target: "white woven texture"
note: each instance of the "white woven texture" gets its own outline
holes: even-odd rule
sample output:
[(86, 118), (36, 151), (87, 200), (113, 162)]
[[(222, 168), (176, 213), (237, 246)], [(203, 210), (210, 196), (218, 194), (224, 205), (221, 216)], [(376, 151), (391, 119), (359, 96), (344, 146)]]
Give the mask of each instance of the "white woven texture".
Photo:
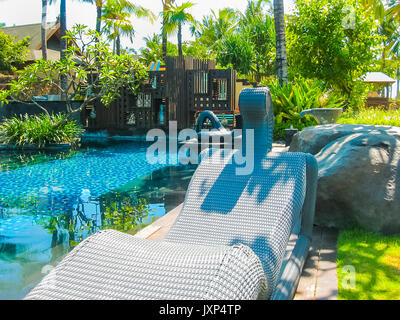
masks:
[(266, 281), (260, 261), (251, 249), (243, 245), (237, 245), (232, 247), (220, 246), (207, 247), (195, 245), (163, 243), (159, 243), (111, 230), (101, 231), (86, 239), (67, 255), (59, 265), (53, 269), (24, 299), (167, 299), (253, 299), (266, 297)]
[(237, 175), (235, 171), (237, 167), (232, 157), (237, 150), (233, 151), (221, 158), (222, 151), (217, 151), (210, 157), (203, 160), (195, 172), (190, 183), (182, 210), (164, 241), (172, 243), (184, 243), (205, 245), (211, 247), (215, 245), (225, 245), (229, 246), (239, 243), (249, 246), (261, 260), (267, 280), (267, 297), (271, 294), (277, 280), (285, 251), (293, 226), (301, 213), (306, 188), (305, 183), (306, 162), (305, 155), (301, 153), (271, 153), (261, 158), (256, 159), (253, 173), (249, 175)]

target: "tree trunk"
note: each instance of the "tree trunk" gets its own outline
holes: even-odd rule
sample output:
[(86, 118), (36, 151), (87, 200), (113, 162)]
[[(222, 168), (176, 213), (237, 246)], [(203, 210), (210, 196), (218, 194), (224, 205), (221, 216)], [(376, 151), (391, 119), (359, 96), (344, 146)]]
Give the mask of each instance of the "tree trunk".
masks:
[(179, 57), (182, 57), (183, 56), (182, 47), (182, 26), (180, 22), (178, 25), (177, 41), (178, 39), (178, 51)]
[(118, 35), (116, 39), (116, 54), (119, 55), (121, 54), (121, 48), (120, 39), (120, 35)]
[[(63, 38), (66, 34), (67, 27), (66, 16), (66, 0), (61, 0), (60, 3), (60, 31), (61, 35), (60, 46), (60, 56), (61, 60), (64, 60), (66, 56), (67, 42), (65, 38)], [(62, 75), (61, 78), (61, 89), (62, 87), (61, 98), (63, 100), (67, 99), (66, 98), (68, 84), (68, 80), (66, 75)]]
[(285, 32), (284, 9), (284, 5), (283, 0), (273, 0), (274, 12), (275, 23), (276, 37), (276, 55), (277, 73), (280, 84), (282, 87), (283, 83), (287, 83), (287, 62), (286, 45)]
[(101, 25), (102, 9), (102, 0), (97, 0), (97, 15), (96, 26), (96, 30), (99, 34), (101, 31)]
[[(163, 59), (164, 63), (166, 63), (167, 49), (167, 36), (165, 32), (164, 26), (166, 22), (164, 15), (163, 16), (162, 36), (162, 51)], [(169, 5), (173, 3), (175, 1), (173, 0), (164, 0), (163, 3), (163, 11), (167, 11), (169, 9)]]
[(47, 0), (42, 0), (42, 12), (41, 31), (41, 44), (42, 58), (45, 60), (47, 60), (47, 45), (46, 36), (47, 16)]

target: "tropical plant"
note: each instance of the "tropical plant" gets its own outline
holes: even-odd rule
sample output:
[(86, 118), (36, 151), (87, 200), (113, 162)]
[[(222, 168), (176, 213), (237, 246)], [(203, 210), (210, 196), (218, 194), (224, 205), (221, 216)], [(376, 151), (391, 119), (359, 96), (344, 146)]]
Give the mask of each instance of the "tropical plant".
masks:
[(249, 75), (252, 70), (252, 60), (255, 55), (254, 52), (253, 47), (249, 39), (245, 37), (238, 33), (230, 34), (224, 37), (218, 48), (218, 51), (216, 60), (221, 66), (226, 67), (232, 68), (239, 72), (240, 74), (245, 75)]
[(279, 81), (266, 82), (262, 83), (270, 87), (274, 110), (274, 137), (281, 140), (284, 136), (284, 130), (292, 126), (300, 130), (308, 126), (315, 125), (316, 123), (313, 117), (309, 116), (300, 117), (300, 113), (306, 109), (319, 108), (331, 108), (340, 107), (343, 101), (333, 92), (327, 90), (325, 85), (321, 81), (299, 78), (294, 81), (285, 83), (281, 86)]
[[(66, 58), (60, 61), (49, 61), (39, 60), (25, 68), (16, 80), (12, 81), (8, 90), (0, 91), (0, 102), (7, 103), (11, 101), (21, 101), (20, 96), (32, 99), (29, 103), (37, 106), (44, 112), (48, 114), (47, 110), (37, 101), (31, 98), (36, 89), (37, 84), (55, 86), (65, 95), (67, 112), (71, 114), (82, 110), (88, 105), (98, 100), (107, 105), (119, 97), (121, 89), (125, 88), (134, 93), (138, 86), (143, 82), (147, 75), (144, 65), (133, 59), (129, 54), (113, 55), (108, 43), (102, 40), (101, 36), (96, 31), (88, 30), (85, 26), (77, 25), (67, 33), (66, 39), (77, 44), (77, 46), (69, 46), (66, 51)], [(68, 85), (65, 89), (60, 86), (60, 79), (63, 75), (68, 79)], [(76, 96), (81, 96), (81, 102), (75, 101)], [(75, 107), (75, 103), (79, 103), (79, 107)]]
[[(148, 65), (152, 62), (154, 62), (158, 60), (162, 61), (163, 57), (162, 48), (162, 35), (154, 33), (152, 36), (148, 36), (143, 38), (146, 44), (146, 46), (140, 49), (141, 54), (139, 60), (146, 65)], [(174, 56), (178, 55), (178, 49), (176, 45), (168, 41), (167, 46), (167, 52), (169, 56)]]
[(103, 6), (102, 19), (105, 23), (103, 30), (108, 36), (110, 40), (114, 41), (115, 45), (115, 51), (117, 55), (121, 55), (121, 36), (126, 36), (130, 39), (131, 43), (133, 42), (134, 28), (130, 19), (132, 15), (138, 18), (148, 18), (152, 22), (154, 21), (155, 17), (151, 11), (141, 6), (133, 4), (133, 3), (127, 0), (108, 0)]
[(15, 72), (18, 68), (22, 67), (26, 61), (27, 56), (28, 52), (28, 47), (30, 42), (29, 37), (19, 40), (13, 37), (2, 32), (0, 27), (0, 71), (4, 73), (11, 73)]
[(239, 23), (240, 14), (233, 9), (229, 8), (223, 8), (225, 9), (220, 9), (217, 14), (214, 10), (211, 10), (211, 15), (204, 16), (201, 22), (196, 22), (191, 26), (192, 33), (195, 37), (197, 42), (204, 46), (209, 48), (210, 51), (215, 51), (222, 39), (232, 34), (236, 29)]
[(288, 47), (289, 61), (292, 75), (300, 75), (306, 78), (315, 78), (321, 80), (337, 89), (340, 93), (347, 97), (351, 94), (354, 86), (354, 80), (358, 79), (370, 70), (379, 52), (379, 46), (380, 38), (376, 31), (376, 26), (373, 16), (366, 17), (364, 13), (354, 0), (331, 0), (297, 0), (296, 5), (296, 12), (288, 22)]
[(275, 30), (272, 16), (264, 13), (264, 8), (262, 4), (268, 1), (262, 0), (255, 2), (249, 1), (245, 14), (241, 15), (237, 28), (234, 32), (224, 35), (216, 49), (217, 53), (217, 61), (223, 67), (229, 67), (233, 68), (241, 74), (247, 77), (248, 79), (259, 83), (263, 77), (270, 76), (274, 74), (275, 54)]
[(180, 5), (170, 5), (167, 11), (161, 13), (164, 19), (164, 31), (167, 35), (177, 34), (178, 46), (178, 54), (180, 57), (183, 55), (182, 46), (182, 25), (189, 22), (194, 23), (195, 21), (194, 17), (186, 10), (193, 8), (194, 4), (190, 2), (185, 2)]
[(283, 0), (273, 0), (274, 14), (275, 25), (276, 41), (276, 59), (277, 75), (279, 80), (280, 86), (287, 82), (288, 78), (287, 69), (287, 62), (286, 43), (285, 28), (284, 5)]
[(19, 145), (34, 144), (40, 147), (50, 144), (59, 144), (66, 143), (75, 144), (80, 138), (83, 131), (80, 125), (79, 125), (74, 121), (69, 120), (66, 115), (62, 114), (52, 115), (40, 114), (38, 115), (29, 116), (27, 115), (5, 119), (0, 125), (0, 142), (4, 144)]
[(398, 22), (400, 23), (400, 2), (395, 0), (390, 0), (391, 4), (388, 11), (388, 14)]

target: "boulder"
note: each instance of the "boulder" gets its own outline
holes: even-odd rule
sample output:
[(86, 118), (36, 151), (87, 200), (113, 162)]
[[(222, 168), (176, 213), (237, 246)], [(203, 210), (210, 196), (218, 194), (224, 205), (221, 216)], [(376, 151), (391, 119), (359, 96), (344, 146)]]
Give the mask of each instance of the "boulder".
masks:
[(400, 234), (400, 128), (383, 126), (345, 125), (327, 125), (308, 128), (298, 134), (297, 141), (292, 143), (290, 150), (314, 153), (318, 162), (319, 170), (315, 224), (323, 226), (342, 228), (362, 227), (367, 230), (384, 234)]
[(398, 127), (378, 125), (378, 126), (373, 125), (351, 124), (331, 124), (327, 125), (321, 125), (308, 127), (294, 135), (290, 147), (289, 151), (296, 152), (303, 152), (310, 153), (314, 155), (318, 153), (324, 147), (331, 142), (336, 140), (342, 137), (356, 133), (382, 133), (400, 138), (400, 128)]

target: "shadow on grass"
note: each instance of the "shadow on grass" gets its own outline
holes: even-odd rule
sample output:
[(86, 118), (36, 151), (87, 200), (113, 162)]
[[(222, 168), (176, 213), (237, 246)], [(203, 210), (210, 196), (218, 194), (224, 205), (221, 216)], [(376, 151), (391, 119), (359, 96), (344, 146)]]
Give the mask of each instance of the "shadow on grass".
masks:
[[(350, 300), (396, 300), (400, 299), (400, 236), (385, 237), (378, 234), (364, 231), (360, 229), (341, 231), (338, 239), (337, 264), (339, 299)], [(348, 266), (352, 267), (355, 272), (353, 275), (345, 271)], [(351, 285), (351, 276), (355, 280), (354, 285)]]

